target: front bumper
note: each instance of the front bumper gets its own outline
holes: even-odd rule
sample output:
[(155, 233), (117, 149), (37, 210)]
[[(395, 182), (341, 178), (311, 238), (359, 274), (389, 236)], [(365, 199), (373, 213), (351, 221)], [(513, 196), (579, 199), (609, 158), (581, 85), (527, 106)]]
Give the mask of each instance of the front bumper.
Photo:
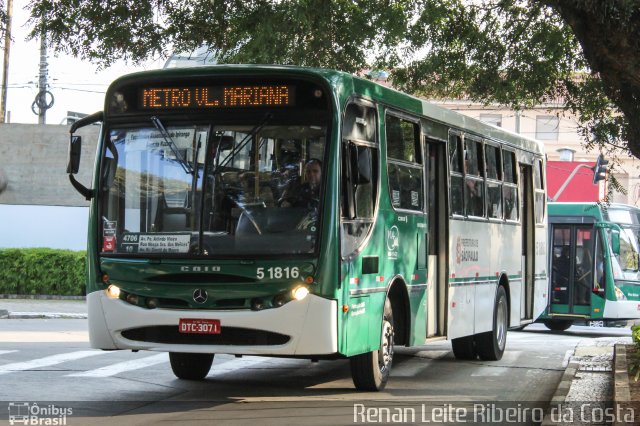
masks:
[(636, 319), (640, 318), (640, 301), (622, 300), (615, 301), (615, 302), (607, 300), (605, 303), (603, 318), (610, 319)]
[[(253, 355), (305, 356), (337, 354), (337, 302), (319, 297), (312, 294), (301, 301), (292, 301), (281, 307), (259, 311), (241, 310), (147, 309), (132, 305), (119, 299), (110, 299), (102, 290), (87, 295), (90, 342), (93, 348), (104, 349), (122, 349), (201, 353), (219, 353)], [(208, 340), (206, 335), (180, 335), (177, 331), (180, 318), (220, 320), (222, 333)], [(250, 342), (252, 336), (277, 335), (278, 339), (257, 338), (255, 343)], [(234, 331), (235, 338), (224, 340), (225, 329)], [(239, 334), (245, 337), (238, 339)]]

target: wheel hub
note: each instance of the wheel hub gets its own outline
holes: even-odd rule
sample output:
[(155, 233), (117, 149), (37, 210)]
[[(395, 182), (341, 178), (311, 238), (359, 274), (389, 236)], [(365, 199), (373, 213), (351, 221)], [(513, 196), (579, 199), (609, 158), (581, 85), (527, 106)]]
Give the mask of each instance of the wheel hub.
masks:
[(381, 341), (380, 358), (379, 356), (381, 370), (383, 371), (391, 365), (393, 357), (394, 349), (393, 341), (394, 339), (394, 332), (393, 327), (390, 322), (385, 320), (383, 325)]

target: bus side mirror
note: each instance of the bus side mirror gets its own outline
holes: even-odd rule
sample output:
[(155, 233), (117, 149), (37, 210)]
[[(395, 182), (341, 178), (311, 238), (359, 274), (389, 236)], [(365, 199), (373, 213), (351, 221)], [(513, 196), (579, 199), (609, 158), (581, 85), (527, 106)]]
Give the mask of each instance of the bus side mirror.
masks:
[(71, 135), (70, 138), (68, 156), (67, 173), (72, 174), (77, 174), (79, 170), (80, 161), (81, 155), (81, 136)]
[(71, 125), (70, 130), (69, 152), (68, 157), (67, 172), (72, 185), (80, 194), (84, 196), (86, 200), (91, 200), (95, 194), (94, 191), (88, 188), (76, 180), (74, 176), (79, 170), (81, 155), (81, 144), (82, 140), (80, 136), (74, 135), (75, 131), (82, 127), (102, 121), (104, 116), (102, 111), (90, 115), (82, 118)]
[(620, 234), (618, 230), (612, 230), (611, 233), (611, 242), (612, 250), (614, 254), (619, 255), (620, 253)]

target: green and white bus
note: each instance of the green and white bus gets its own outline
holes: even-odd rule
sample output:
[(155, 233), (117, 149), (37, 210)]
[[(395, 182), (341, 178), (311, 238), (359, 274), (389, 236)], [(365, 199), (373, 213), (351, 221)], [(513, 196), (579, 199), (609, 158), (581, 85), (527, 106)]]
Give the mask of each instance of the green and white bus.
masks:
[(566, 330), (573, 324), (599, 326), (625, 324), (629, 320), (640, 319), (640, 209), (634, 206), (619, 204), (575, 203), (548, 203), (548, 210), (550, 237), (550, 303), (545, 313), (540, 319), (549, 329), (559, 331)]
[[(544, 156), (541, 144), (352, 75), (328, 70), (278, 66), (220, 66), (152, 71), (120, 77), (108, 89), (104, 110), (71, 125), (69, 174), (74, 187), (91, 201), (88, 252), (87, 293), (91, 344), (94, 348), (169, 351), (172, 370), (181, 379), (203, 379), (208, 373), (215, 353), (324, 359), (349, 358), (356, 388), (379, 391), (387, 381), (396, 345), (419, 346), (431, 339), (451, 339), (457, 358), (499, 360), (505, 348), (507, 329), (535, 321), (547, 304)], [(75, 130), (98, 121), (103, 123), (91, 189), (76, 180), (82, 142)], [(318, 191), (305, 172), (310, 163), (321, 166)]]

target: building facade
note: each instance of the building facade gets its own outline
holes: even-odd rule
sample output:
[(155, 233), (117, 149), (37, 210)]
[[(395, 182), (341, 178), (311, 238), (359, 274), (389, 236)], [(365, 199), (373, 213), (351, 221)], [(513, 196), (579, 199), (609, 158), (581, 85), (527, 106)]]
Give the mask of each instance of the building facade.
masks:
[[(563, 111), (561, 107), (553, 104), (516, 112), (502, 107), (487, 106), (459, 100), (457, 101), (434, 101), (439, 105), (491, 124), (544, 142), (547, 156), (548, 196), (553, 197), (574, 169), (581, 164), (594, 165), (599, 153), (596, 151), (588, 152), (584, 149), (581, 137), (578, 132), (578, 123), (575, 117)], [(626, 191), (626, 194), (613, 190), (611, 202), (640, 206), (640, 160), (625, 154), (618, 154), (619, 163), (613, 172), (616, 179)], [(604, 182), (598, 185), (592, 184), (593, 172), (586, 167), (582, 167), (560, 195), (557, 201), (595, 201), (603, 199), (607, 191)]]

